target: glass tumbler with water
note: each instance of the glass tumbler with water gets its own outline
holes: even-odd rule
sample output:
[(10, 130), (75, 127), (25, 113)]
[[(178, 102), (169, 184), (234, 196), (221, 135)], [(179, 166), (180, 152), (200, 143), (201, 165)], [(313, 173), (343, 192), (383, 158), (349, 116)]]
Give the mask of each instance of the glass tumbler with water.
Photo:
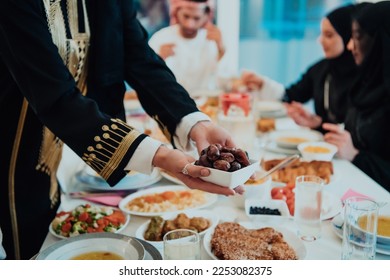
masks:
[(305, 175), (296, 177), (295, 194), (295, 208), (294, 219), (298, 229), (298, 236), (305, 241), (314, 241), (321, 237), (321, 222), (322, 200), (323, 202), (322, 193), (324, 184), (324, 180), (319, 177), (310, 175)]
[(192, 230), (184, 229), (177, 229), (168, 232), (164, 235), (163, 239), (164, 247), (164, 260), (200, 260), (200, 237), (198, 233)]
[(370, 199), (359, 197), (352, 197), (345, 200), (344, 216), (342, 250), (342, 254), (341, 258), (344, 260), (371, 260), (375, 259), (377, 236), (377, 228), (379, 207), (377, 203)]

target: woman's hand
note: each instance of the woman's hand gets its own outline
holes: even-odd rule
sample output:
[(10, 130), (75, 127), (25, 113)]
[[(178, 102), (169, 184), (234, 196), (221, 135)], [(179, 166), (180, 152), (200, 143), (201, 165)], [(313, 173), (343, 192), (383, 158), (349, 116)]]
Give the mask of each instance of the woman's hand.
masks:
[(192, 164), (195, 160), (195, 159), (179, 150), (175, 149), (175, 150), (170, 149), (162, 145), (157, 151), (154, 157), (153, 161), (153, 165), (160, 168), (166, 170), (171, 173), (180, 180), (187, 186), (192, 189), (197, 189), (208, 192), (213, 193), (220, 194), (228, 196), (233, 195), (236, 193), (243, 194), (243, 188), (240, 186), (235, 189), (235, 190), (204, 181), (199, 177), (204, 177), (209, 175), (210, 171), (206, 168), (201, 166), (196, 166)]
[(324, 135), (324, 140), (329, 143), (333, 144), (337, 146), (338, 150), (337, 154), (339, 158), (345, 159), (351, 162), (359, 152), (354, 146), (352, 141), (351, 134), (347, 131), (343, 129), (338, 126), (340, 125), (328, 123), (324, 123), (322, 129), (330, 131)]
[(292, 118), (295, 122), (296, 124), (314, 129), (319, 127), (320, 126), (322, 122), (322, 118), (317, 115), (313, 114), (312, 114), (305, 109), (301, 103), (293, 101), (291, 104), (286, 103), (285, 105), (286, 107), (288, 116)]

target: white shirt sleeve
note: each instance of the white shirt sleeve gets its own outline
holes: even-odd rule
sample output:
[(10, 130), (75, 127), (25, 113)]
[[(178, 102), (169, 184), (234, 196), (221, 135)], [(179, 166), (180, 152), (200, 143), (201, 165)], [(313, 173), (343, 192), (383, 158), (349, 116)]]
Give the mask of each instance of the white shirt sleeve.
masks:
[(193, 142), (189, 139), (189, 135), (190, 131), (195, 124), (201, 121), (211, 121), (211, 119), (205, 114), (201, 112), (195, 112), (190, 114), (189, 114), (184, 117), (179, 124), (176, 129), (176, 132), (173, 138), (174, 140), (175, 146), (184, 151), (189, 152), (194, 151), (196, 148)]
[(145, 137), (147, 138), (143, 139), (136, 149), (134, 153), (129, 162), (125, 168), (125, 170), (134, 170), (146, 174), (151, 174), (153, 170), (153, 166), (152, 164), (153, 158), (159, 147), (164, 144), (150, 137)]
[(259, 91), (259, 95), (260, 99), (265, 100), (281, 100), (285, 92), (285, 86), (281, 84), (270, 78), (266, 76), (260, 76), (263, 80), (264, 82), (262, 87)]
[[(130, 160), (128, 164), (126, 165), (125, 170), (134, 170), (146, 174), (151, 174), (153, 170), (153, 166), (152, 164), (153, 158), (158, 149), (163, 143), (154, 139), (150, 137), (146, 137), (138, 146)], [(181, 121), (177, 127), (176, 132), (174, 136), (174, 142), (177, 147), (182, 150), (188, 152), (194, 152), (196, 148), (193, 142), (189, 138), (189, 133), (193, 126), (197, 123), (201, 121), (210, 121), (210, 118), (206, 114), (199, 112), (195, 112), (185, 116)]]
[[(153, 166), (152, 164), (154, 155), (155, 155), (158, 149), (163, 143), (154, 139), (150, 137), (146, 137), (138, 146), (130, 160), (128, 164), (126, 165), (125, 170), (134, 170), (146, 174), (151, 174), (153, 170)], [(210, 118), (206, 114), (199, 112), (196, 112), (189, 114), (182, 119), (176, 129), (176, 132), (173, 138), (175, 143), (176, 147), (183, 151), (188, 152), (192, 152), (196, 151), (195, 144), (190, 140), (188, 136), (191, 130), (194, 125), (201, 121), (210, 121)]]

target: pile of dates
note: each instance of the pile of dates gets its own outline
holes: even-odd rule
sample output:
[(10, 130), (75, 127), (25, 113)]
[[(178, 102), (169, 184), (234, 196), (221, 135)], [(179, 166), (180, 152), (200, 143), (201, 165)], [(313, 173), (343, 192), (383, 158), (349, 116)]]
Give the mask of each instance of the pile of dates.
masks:
[(233, 172), (240, 169), (250, 165), (248, 154), (243, 150), (238, 148), (226, 147), (219, 144), (213, 144), (203, 150), (202, 150), (200, 158), (195, 162), (195, 166), (196, 165), (207, 167), (229, 172)]

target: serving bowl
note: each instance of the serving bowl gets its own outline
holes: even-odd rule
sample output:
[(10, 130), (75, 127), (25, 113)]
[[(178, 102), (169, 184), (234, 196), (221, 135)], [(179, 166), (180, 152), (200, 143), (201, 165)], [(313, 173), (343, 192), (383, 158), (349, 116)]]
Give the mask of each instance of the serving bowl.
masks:
[(36, 260), (61, 260), (84, 259), (112, 259), (135, 260), (140, 260), (144, 259), (145, 251), (141, 242), (134, 238), (120, 234), (104, 232), (105, 233), (95, 233), (80, 235), (59, 241), (48, 247), (37, 255)]
[(240, 169), (233, 172), (224, 171), (212, 168), (208, 168), (210, 171), (210, 175), (206, 177), (201, 177), (202, 180), (230, 188), (234, 188), (245, 183), (255, 172), (255, 171), (260, 169), (260, 165), (259, 161), (253, 160), (250, 159), (250, 165)]
[(318, 141), (316, 142), (308, 142), (302, 143), (298, 145), (298, 149), (300, 152), (304, 160), (310, 161), (314, 160), (327, 161), (331, 161), (338, 150), (337, 146), (334, 145), (326, 142)]

